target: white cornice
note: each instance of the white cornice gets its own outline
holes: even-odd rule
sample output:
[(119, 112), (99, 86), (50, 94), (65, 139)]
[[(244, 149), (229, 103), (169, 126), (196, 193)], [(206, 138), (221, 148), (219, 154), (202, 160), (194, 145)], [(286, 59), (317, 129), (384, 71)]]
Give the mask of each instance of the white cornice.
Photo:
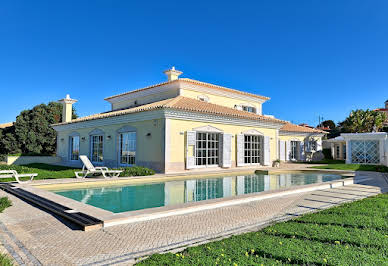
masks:
[(253, 120), (237, 118), (231, 117), (200, 113), (166, 109), (164, 112), (166, 118), (175, 119), (179, 119), (191, 121), (196, 121), (212, 123), (224, 124), (228, 124), (248, 126), (262, 127), (265, 128), (280, 129), (284, 124), (274, 122), (270, 121), (260, 120)]
[(83, 128), (93, 128), (101, 126), (107, 126), (116, 124), (120, 124), (162, 118), (179, 119), (191, 121), (196, 121), (223, 124), (228, 124), (259, 127), (276, 129), (280, 129), (283, 125), (283, 124), (270, 121), (260, 120), (251, 120), (231, 117), (191, 112), (169, 109), (163, 109), (165, 110), (142, 111), (142, 112), (123, 115), (79, 122), (62, 125), (52, 126), (56, 131), (61, 132), (59, 131), (75, 130)]
[(224, 91), (219, 90), (215, 88), (213, 89), (208, 87), (190, 83), (190, 82), (183, 80), (178, 80), (179, 86), (180, 89), (184, 89), (191, 90), (198, 92), (206, 93), (215, 95), (220, 96), (222, 96), (235, 99), (243, 100), (256, 102), (261, 104), (267, 101), (268, 100), (262, 99), (261, 99), (247, 95), (242, 95), (242, 94)]
[[(110, 98), (104, 99), (107, 101), (113, 104), (114, 103), (133, 100), (139, 98), (161, 93), (171, 90), (178, 90), (178, 86), (179, 86), (177, 82), (171, 82), (173, 83), (164, 84), (166, 85), (156, 86), (156, 87), (143, 90), (136, 91), (132, 93), (126, 94), (112, 98)], [(177, 94), (178, 96), (178, 91)]]
[(151, 111), (145, 111), (137, 113), (134, 113), (118, 116), (104, 118), (73, 123), (53, 126), (54, 130), (59, 131), (75, 130), (83, 128), (87, 128), (113, 125), (115, 124), (119, 124), (135, 122), (149, 120), (162, 118), (164, 117), (163, 110), (153, 110)]
[(279, 130), (279, 136), (302, 136), (306, 137), (307, 136), (315, 136), (322, 137), (326, 134), (320, 133), (313, 133), (301, 132), (297, 132), (283, 131)]

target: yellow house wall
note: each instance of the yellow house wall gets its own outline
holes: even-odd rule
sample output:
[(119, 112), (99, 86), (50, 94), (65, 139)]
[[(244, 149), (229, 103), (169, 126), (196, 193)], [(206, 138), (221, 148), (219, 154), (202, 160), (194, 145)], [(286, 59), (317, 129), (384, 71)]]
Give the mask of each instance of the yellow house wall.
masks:
[(291, 135), (283, 136), (279, 135), (279, 140), (288, 141), (294, 140), (299, 141), (304, 141), (306, 137), (304, 136), (297, 135), (293, 135), (289, 136)]
[[(83, 128), (75, 130), (59, 131), (57, 141), (57, 156), (61, 157), (63, 163), (70, 165), (82, 165), (80, 161), (69, 161), (69, 155), (70, 149), (69, 142), (71, 133), (76, 132), (80, 135), (80, 155), (87, 155), (90, 159), (90, 138), (89, 133), (95, 129), (99, 129), (104, 132), (103, 153), (103, 165), (110, 167), (118, 167), (119, 137), (117, 130), (125, 126), (131, 126), (136, 128), (137, 138), (136, 165), (144, 166), (152, 168), (158, 171), (164, 171), (164, 119), (145, 120), (144, 121), (118, 124), (88, 128)], [(152, 136), (145, 136), (150, 132)], [(111, 139), (108, 140), (107, 136), (111, 136)], [(82, 140), (83, 136), (86, 140)]]
[(249, 126), (242, 126), (201, 122), (180, 120), (178, 119), (167, 119), (166, 123), (167, 131), (167, 140), (166, 145), (168, 148), (166, 158), (166, 169), (169, 171), (180, 171), (185, 169), (186, 146), (185, 139), (185, 132), (194, 128), (210, 125), (219, 129), (226, 133), (232, 134), (232, 146), (231, 144), (232, 151), (231, 155), (232, 167), (236, 167), (236, 135), (246, 130), (255, 129), (259, 131), (265, 135), (270, 137), (270, 162), (277, 159), (277, 144), (276, 129), (272, 129)]
[[(116, 110), (126, 108), (137, 106), (159, 101), (175, 97), (179, 94), (178, 93), (177, 89), (173, 89), (168, 91), (156, 93), (154, 94), (142, 97), (135, 98), (130, 100), (126, 100), (112, 104), (112, 110)], [(136, 100), (137, 104), (135, 106), (135, 102)]]
[(255, 107), (259, 114), (261, 114), (262, 110), (262, 104), (254, 101), (250, 101), (231, 98), (223, 96), (216, 95), (208, 93), (199, 92), (187, 89), (181, 89), (180, 95), (187, 97), (196, 99), (200, 95), (206, 95), (209, 99), (209, 103), (211, 103), (233, 108), (236, 106), (234, 105), (246, 104), (250, 106)]

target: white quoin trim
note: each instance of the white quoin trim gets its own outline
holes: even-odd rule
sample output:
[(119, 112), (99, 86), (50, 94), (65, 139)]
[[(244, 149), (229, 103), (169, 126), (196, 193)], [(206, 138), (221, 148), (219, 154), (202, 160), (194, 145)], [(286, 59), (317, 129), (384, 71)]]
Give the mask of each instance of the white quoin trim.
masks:
[(225, 134), (222, 134), (222, 152), (221, 150), (222, 158), (222, 167), (229, 168), (231, 167), (231, 147), (232, 135), (227, 133), (223, 133)]
[(237, 141), (236, 142), (237, 160), (236, 159), (237, 166), (243, 166), (244, 164), (244, 135), (242, 134), (238, 134), (236, 137)]
[[(196, 137), (196, 132), (194, 131), (187, 131), (186, 134), (186, 169), (191, 169), (195, 168), (195, 155)], [(191, 154), (188, 153), (192, 150), (194, 152)], [(191, 149), (189, 148), (192, 147)]]
[(263, 164), (267, 166), (271, 165), (270, 158), (270, 137), (268, 136), (264, 136), (264, 146), (263, 144), (264, 148), (264, 159)]

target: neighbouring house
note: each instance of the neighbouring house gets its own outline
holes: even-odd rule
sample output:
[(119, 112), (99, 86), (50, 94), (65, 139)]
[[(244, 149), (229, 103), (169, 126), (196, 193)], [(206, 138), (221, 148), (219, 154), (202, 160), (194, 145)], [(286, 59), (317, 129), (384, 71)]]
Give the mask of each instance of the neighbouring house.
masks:
[(327, 132), (309, 127), (287, 123), (281, 127), (279, 131), (279, 141), (278, 156), (281, 161), (310, 161), (314, 159), (314, 154), (317, 152), (322, 150), (322, 138)]
[(6, 123), (0, 124), (0, 129), (3, 129), (11, 127), (14, 125), (14, 122), (10, 122)]
[(61, 157), (62, 164), (72, 166), (80, 166), (79, 155), (86, 154), (95, 165), (104, 165), (110, 167), (120, 167), (136, 165), (148, 167), (164, 173), (190, 170), (232, 168), (264, 165), (269, 166), (282, 155), (282, 160), (306, 160), (305, 154), (321, 150), (321, 139), (325, 132), (297, 126), (270, 116), (262, 114), (262, 105), (270, 98), (187, 78), (178, 78), (183, 73), (173, 68), (164, 72), (167, 76), (167, 81), (162, 83), (105, 98), (111, 105), (111, 111), (74, 119), (71, 116), (72, 105), (77, 101), (67, 96), (63, 101), (63, 122), (52, 125), (57, 132), (57, 156)]
[(335, 160), (345, 160), (346, 158), (346, 142), (343, 136), (338, 136), (338, 137), (330, 139), (324, 140), (324, 143), (327, 143), (331, 151), (332, 158)]
[(388, 100), (385, 101), (385, 107), (383, 108), (379, 108), (374, 110), (377, 111), (382, 112), (386, 114), (387, 119), (385, 124), (388, 125)]
[(351, 164), (379, 164), (388, 166), (388, 134), (384, 132), (374, 132), (370, 133), (342, 133), (341, 136), (346, 142), (346, 163)]

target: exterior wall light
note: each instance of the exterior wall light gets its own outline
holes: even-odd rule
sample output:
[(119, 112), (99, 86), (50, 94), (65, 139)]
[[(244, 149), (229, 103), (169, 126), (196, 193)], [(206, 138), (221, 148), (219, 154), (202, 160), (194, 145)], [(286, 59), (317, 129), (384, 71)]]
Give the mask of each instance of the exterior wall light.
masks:
[(61, 138), (60, 141), (63, 142), (64, 142), (64, 138)]
[(146, 136), (149, 137), (151, 136), (151, 133), (147, 133)]
[(80, 139), (84, 142), (86, 139), (87, 138), (83, 137)]
[(111, 138), (111, 135), (108, 135), (107, 138), (107, 140), (111, 140), (112, 136)]

